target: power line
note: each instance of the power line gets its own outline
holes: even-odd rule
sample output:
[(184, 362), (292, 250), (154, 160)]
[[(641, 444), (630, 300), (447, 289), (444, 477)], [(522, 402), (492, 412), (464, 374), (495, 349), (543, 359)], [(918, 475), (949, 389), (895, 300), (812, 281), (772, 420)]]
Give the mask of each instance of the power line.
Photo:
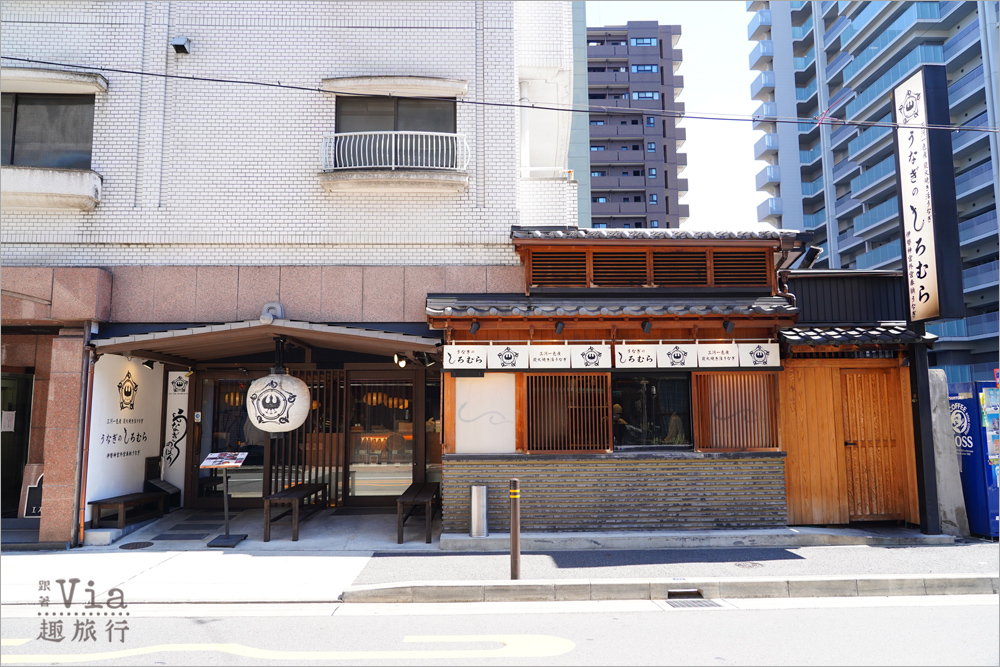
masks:
[[(691, 113), (660, 110), (592, 105), (582, 108), (575, 106), (556, 106), (545, 104), (506, 102), (493, 102), (431, 96), (382, 94), (369, 92), (361, 93), (272, 82), (183, 75), (49, 61), (9, 56), (0, 56), (4, 60), (36, 64), (132, 75), (203, 82), (258, 86), (307, 92), (315, 92), (346, 96), (382, 97), (442, 101), (452, 101), (458, 104), (590, 114), (597, 113), (633, 114), (677, 119), (714, 120), (744, 122), (764, 122), (780, 124), (810, 124), (834, 126), (857, 126), (861, 128), (887, 127), (896, 129), (898, 125), (891, 122), (843, 120), (832, 117), (795, 117), (740, 115), (706, 112)], [(1000, 129), (992, 127), (967, 127), (959, 125), (906, 125), (908, 129), (955, 130), (1000, 133)]]

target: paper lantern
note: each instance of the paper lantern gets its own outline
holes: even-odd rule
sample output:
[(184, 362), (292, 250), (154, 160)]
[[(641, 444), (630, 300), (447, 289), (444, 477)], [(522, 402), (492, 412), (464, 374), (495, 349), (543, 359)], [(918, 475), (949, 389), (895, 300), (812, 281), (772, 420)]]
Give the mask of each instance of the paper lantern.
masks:
[(311, 407), (308, 385), (300, 379), (286, 374), (272, 374), (253, 381), (248, 391), (246, 405), (249, 416), (256, 427), (267, 432), (286, 432), (296, 429), (305, 422)]

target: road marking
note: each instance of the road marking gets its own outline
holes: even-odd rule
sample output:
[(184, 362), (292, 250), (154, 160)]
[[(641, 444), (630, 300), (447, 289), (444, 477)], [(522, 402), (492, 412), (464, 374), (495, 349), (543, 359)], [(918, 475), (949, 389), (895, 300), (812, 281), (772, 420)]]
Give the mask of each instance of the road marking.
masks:
[(221, 652), (248, 658), (297, 662), (312, 660), (379, 660), (517, 658), (551, 657), (567, 653), (575, 648), (575, 643), (565, 638), (546, 635), (440, 635), (436, 636), (407, 636), (402, 639), (406, 643), (465, 643), (480, 642), (501, 643), (500, 648), (476, 649), (318, 651), (295, 651), (262, 649), (236, 644), (165, 644), (103, 652), (64, 654), (4, 654), (4, 664), (76, 663), (103, 660), (114, 660), (156, 653), (205, 652)]

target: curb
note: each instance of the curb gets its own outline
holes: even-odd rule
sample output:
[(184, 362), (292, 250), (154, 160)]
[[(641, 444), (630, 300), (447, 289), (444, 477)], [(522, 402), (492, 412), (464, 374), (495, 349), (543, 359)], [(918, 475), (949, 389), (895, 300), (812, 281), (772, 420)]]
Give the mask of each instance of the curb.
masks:
[(473, 581), (407, 582), (348, 587), (342, 594), (341, 601), (346, 603), (506, 602), (616, 600), (661, 600), (680, 595), (691, 597), (696, 589), (702, 598), (780, 598), (991, 594), (1000, 594), (1000, 575), (957, 574), (953, 575), (885, 575), (833, 577), (664, 578), (660, 579)]
[[(825, 532), (781, 530), (770, 532), (719, 531), (715, 534), (671, 532), (649, 533), (560, 533), (556, 534), (534, 533), (521, 533), (520, 551), (627, 549), (642, 549), (766, 547), (787, 548), (822, 546), (931, 546), (956, 544), (956, 538), (950, 535), (892, 536), (837, 534)], [(510, 538), (508, 533), (491, 534), (487, 537), (470, 537), (466, 534), (442, 533), (439, 540), (439, 550), (450, 552), (510, 552)]]

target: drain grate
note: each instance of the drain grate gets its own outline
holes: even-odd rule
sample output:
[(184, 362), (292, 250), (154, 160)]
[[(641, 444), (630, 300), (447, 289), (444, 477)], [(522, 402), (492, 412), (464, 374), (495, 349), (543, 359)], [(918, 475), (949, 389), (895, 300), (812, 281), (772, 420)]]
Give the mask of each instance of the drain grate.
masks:
[(703, 599), (677, 599), (675, 600), (666, 600), (666, 603), (675, 608), (697, 608), (720, 607), (722, 606), (711, 600)]
[(139, 542), (136, 542), (124, 544), (119, 546), (120, 549), (127, 550), (134, 550), (147, 548), (153, 546), (153, 542), (143, 541)]

